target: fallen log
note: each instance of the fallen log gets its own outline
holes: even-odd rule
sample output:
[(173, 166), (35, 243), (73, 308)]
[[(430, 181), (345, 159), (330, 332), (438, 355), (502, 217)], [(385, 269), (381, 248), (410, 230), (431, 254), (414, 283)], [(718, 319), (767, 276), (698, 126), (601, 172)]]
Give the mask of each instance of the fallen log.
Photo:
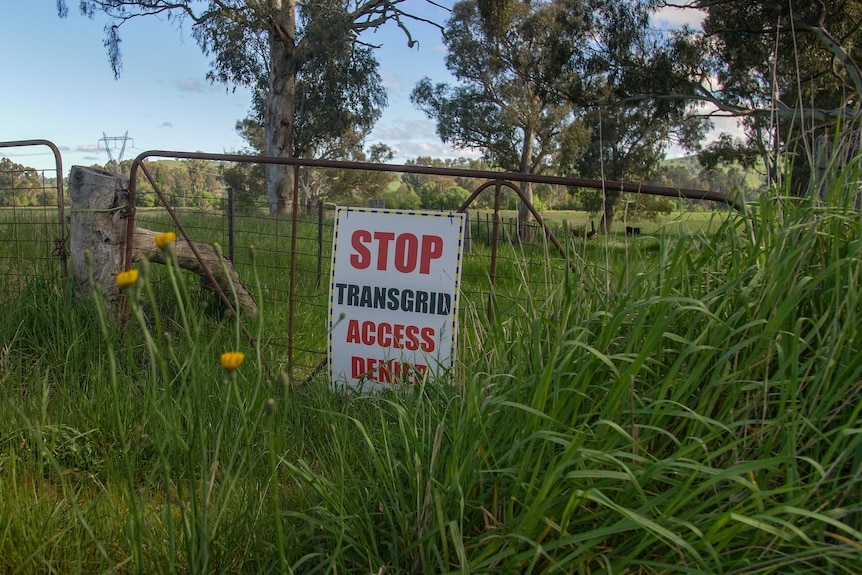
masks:
[[(238, 306), (246, 313), (252, 317), (257, 316), (257, 306), (255, 300), (241, 281), (231, 262), (226, 258), (220, 256), (213, 246), (205, 243), (192, 241), (194, 248), (184, 239), (178, 238), (173, 247), (178, 265), (208, 280), (206, 269), (211, 273), (213, 278), (230, 302), (234, 306), (233, 293), (235, 289)], [(164, 252), (155, 245), (155, 237), (158, 232), (139, 227), (135, 229), (133, 241), (133, 260), (138, 260), (144, 255), (150, 262), (166, 264)], [(200, 260), (195, 254), (195, 250), (200, 256)]]

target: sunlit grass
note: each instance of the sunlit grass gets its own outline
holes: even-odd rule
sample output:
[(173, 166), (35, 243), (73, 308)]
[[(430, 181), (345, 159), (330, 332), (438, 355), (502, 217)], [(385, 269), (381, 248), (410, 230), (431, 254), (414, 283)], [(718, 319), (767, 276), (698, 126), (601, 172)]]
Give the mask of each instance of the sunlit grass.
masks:
[[(76, 299), (51, 280), (32, 281), (8, 304), (0, 330), (0, 573), (50, 572), (544, 573), (857, 573), (862, 551), (862, 383), (862, 221), (846, 201), (829, 208), (790, 198), (775, 197), (693, 229), (670, 221), (641, 236), (572, 240), (566, 260), (547, 247), (503, 244), (498, 283), (487, 285), (489, 247), (477, 245), (467, 259), (457, 365), (447, 380), (368, 396), (333, 393), (321, 377), (299, 387), (266, 346), (282, 332), (285, 315), (264, 294), (277, 287), (278, 253), (241, 251), (236, 258), (264, 310), (254, 322), (212, 312), (194, 277), (174, 266), (139, 266), (140, 278), (125, 287), (132, 303), (126, 326), (109, 323), (99, 298)], [(312, 349), (325, 341), (325, 304), (300, 309), (302, 345)], [(310, 280), (299, 288), (305, 295), (319, 288)], [(300, 265), (315, 270), (312, 257)]]

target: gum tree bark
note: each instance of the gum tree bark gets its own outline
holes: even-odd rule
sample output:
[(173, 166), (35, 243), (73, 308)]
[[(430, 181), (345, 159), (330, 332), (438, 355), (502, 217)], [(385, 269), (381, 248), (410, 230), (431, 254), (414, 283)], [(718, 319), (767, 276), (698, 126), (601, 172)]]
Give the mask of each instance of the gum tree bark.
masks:
[[(296, 26), (296, 10), (294, 0), (272, 0), (272, 18), (269, 23), (269, 35), (279, 39), (269, 43), (270, 54), (269, 89), (266, 99), (265, 122), (265, 155), (275, 157), (291, 157), (295, 156), (294, 143), (296, 101), (297, 49)], [(292, 166), (268, 164), (264, 167), (266, 171), (268, 204), (271, 213), (283, 214), (291, 212), (294, 183), (294, 172)]]

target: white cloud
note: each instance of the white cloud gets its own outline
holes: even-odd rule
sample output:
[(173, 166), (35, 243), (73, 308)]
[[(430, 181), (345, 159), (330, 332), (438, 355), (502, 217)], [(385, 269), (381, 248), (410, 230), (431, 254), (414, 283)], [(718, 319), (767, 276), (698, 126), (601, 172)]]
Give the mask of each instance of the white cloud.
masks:
[(733, 138), (745, 138), (745, 134), (744, 130), (739, 124), (740, 118), (724, 116), (713, 116), (712, 120), (713, 120), (715, 127), (708, 137), (707, 140), (711, 142), (717, 139), (718, 135), (722, 133), (730, 134)]
[(371, 134), (370, 138), (386, 141), (391, 140), (403, 141), (428, 139), (429, 132), (433, 136), (435, 129), (435, 125), (431, 120), (414, 119), (412, 120), (391, 120), (383, 124), (378, 124)]
[(656, 25), (660, 26), (679, 27), (686, 24), (695, 27), (699, 27), (705, 17), (705, 13), (699, 10), (685, 8), (665, 7), (654, 14), (653, 20)]
[(211, 87), (197, 78), (191, 77), (173, 79), (172, 85), (181, 92), (202, 93), (208, 92)]

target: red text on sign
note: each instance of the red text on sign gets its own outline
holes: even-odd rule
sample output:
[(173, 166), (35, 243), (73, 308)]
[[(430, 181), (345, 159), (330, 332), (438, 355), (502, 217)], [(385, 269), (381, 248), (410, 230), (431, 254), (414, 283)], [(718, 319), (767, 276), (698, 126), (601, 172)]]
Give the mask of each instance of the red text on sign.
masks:
[[(351, 245), (354, 251), (349, 258), (351, 266), (357, 269), (365, 269), (374, 264), (378, 271), (386, 271), (391, 264), (399, 273), (412, 273), (418, 268), (419, 274), (429, 274), (432, 261), (443, 256), (443, 239), (436, 235), (424, 235), (420, 237), (408, 232), (397, 234), (390, 232), (362, 230), (355, 230), (351, 237)], [(374, 255), (376, 250), (376, 264)]]
[(348, 323), (345, 341), (350, 343), (399, 349), (405, 349), (411, 351), (433, 352), (435, 348), (435, 330), (431, 327), (421, 327), (413, 325), (392, 324), (384, 322), (378, 323), (371, 321), (361, 321), (352, 318)]
[(364, 379), (384, 383), (396, 383), (419, 384), (427, 371), (427, 365), (421, 364), (413, 364), (397, 361), (351, 356), (351, 374), (354, 379)]

